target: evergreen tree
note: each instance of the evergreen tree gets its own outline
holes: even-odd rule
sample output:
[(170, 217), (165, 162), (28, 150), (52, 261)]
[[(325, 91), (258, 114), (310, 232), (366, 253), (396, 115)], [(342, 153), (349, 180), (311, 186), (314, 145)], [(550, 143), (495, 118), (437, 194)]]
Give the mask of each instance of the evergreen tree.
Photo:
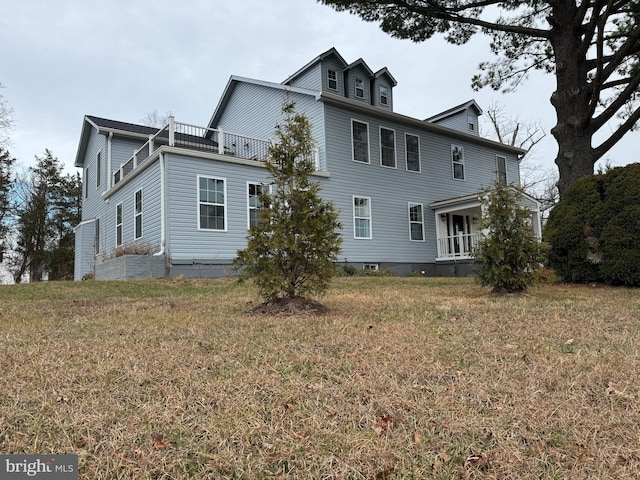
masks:
[(282, 128), (276, 131), (277, 141), (270, 146), (265, 165), (273, 180), (271, 194), (266, 187), (259, 197), (262, 205), (258, 224), (250, 228), (247, 247), (239, 252), (234, 264), (239, 269), (243, 269), (243, 277), (254, 279), (267, 304), (324, 292), (337, 270), (336, 264), (342, 240), (339, 231), (338, 215), (331, 203), (323, 201), (319, 195), (320, 184), (309, 179), (314, 170), (313, 153), (314, 145), (311, 134), (311, 126), (306, 116), (296, 113), (293, 103), (283, 105), (286, 120)]
[(483, 217), (481, 223), (483, 238), (479, 243), (475, 257), (477, 266), (476, 277), (483, 286), (492, 286), (495, 293), (523, 292), (536, 281), (536, 270), (543, 262), (545, 258), (542, 246), (533, 232), (531, 225), (531, 211), (520, 204), (521, 194), (515, 187), (502, 185), (497, 183), (494, 189), (485, 192), (483, 199)]

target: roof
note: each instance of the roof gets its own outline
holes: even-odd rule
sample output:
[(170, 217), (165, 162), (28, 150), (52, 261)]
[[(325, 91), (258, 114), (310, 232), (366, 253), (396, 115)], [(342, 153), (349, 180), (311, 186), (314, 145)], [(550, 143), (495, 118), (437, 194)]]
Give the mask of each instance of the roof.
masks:
[(230, 100), (232, 94), (238, 84), (245, 83), (272, 88), (287, 92), (291, 92), (318, 97), (320, 92), (318, 91), (295, 87), (284, 84), (270, 82), (237, 76), (231, 76), (228, 82), (217, 106), (208, 124), (208, 128), (217, 128), (221, 116)]
[(97, 133), (117, 133), (134, 137), (139, 138), (147, 137), (157, 132), (158, 128), (107, 119), (90, 115), (86, 115), (83, 120), (81, 135), (75, 162), (75, 167), (82, 167), (88, 144), (89, 137), (92, 129), (95, 129)]
[(437, 122), (454, 115), (464, 111), (471, 107), (475, 110), (477, 115), (481, 115), (483, 112), (482, 110), (475, 100), (472, 99), (464, 103), (451, 108), (445, 111), (428, 118), (424, 121), (431, 122)]
[(382, 76), (386, 76), (390, 79), (392, 84), (394, 87), (398, 84), (396, 80), (391, 74), (387, 68), (388, 67), (385, 67), (375, 72), (374, 77), (376, 79)]
[[(483, 201), (482, 200), (483, 191), (480, 191), (474, 194), (450, 198), (433, 202), (429, 206), (434, 209), (457, 206), (463, 204), (471, 203), (476, 204)], [(531, 202), (539, 208), (541, 203), (536, 199), (520, 189), (510, 185), (509, 189), (515, 192), (522, 197), (522, 198)]]
[(359, 66), (362, 66), (366, 71), (370, 77), (371, 77), (375, 76), (373, 72), (367, 64), (361, 57), (357, 60), (345, 67), (345, 71), (354, 69), (355, 68)]
[(345, 67), (347, 66), (347, 62), (344, 59), (339, 53), (335, 47), (332, 48), (321, 54), (312, 60), (304, 66), (284, 80), (281, 84), (289, 84), (291, 81), (311, 68), (321, 61), (330, 56), (335, 55), (343, 65)]

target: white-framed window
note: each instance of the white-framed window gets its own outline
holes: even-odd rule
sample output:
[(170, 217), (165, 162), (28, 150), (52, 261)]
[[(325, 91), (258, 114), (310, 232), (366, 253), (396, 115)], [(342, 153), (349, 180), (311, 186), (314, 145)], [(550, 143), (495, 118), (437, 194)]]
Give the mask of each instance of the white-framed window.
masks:
[(123, 205), (124, 204), (120, 203), (116, 205), (116, 219), (115, 223), (116, 227), (116, 246), (121, 246), (123, 243)]
[(259, 198), (262, 193), (270, 193), (271, 189), (271, 185), (254, 182), (247, 182), (247, 191), (248, 221), (248, 228), (250, 228), (259, 225), (259, 217), (260, 209), (264, 206)]
[(227, 223), (226, 218), (226, 181), (222, 178), (203, 176), (198, 175), (198, 229), (226, 231), (226, 227)]
[(367, 197), (360, 197), (354, 196), (353, 199), (354, 234), (354, 238), (359, 239), (372, 239), (371, 212), (371, 200)]
[(381, 159), (381, 165), (387, 167), (396, 168), (396, 160), (395, 137), (395, 130), (382, 127), (380, 127), (380, 137)]
[(143, 234), (143, 190), (141, 189), (135, 192), (134, 201), (134, 239), (142, 238)]
[(419, 203), (414, 203), (410, 202), (408, 205), (408, 209), (410, 232), (410, 241), (424, 241), (424, 228), (423, 205)]
[(101, 250), (100, 239), (100, 219), (98, 218), (97, 217), (94, 223), (94, 254), (97, 255), (99, 254)]
[(327, 84), (329, 89), (338, 91), (337, 72), (337, 71), (329, 69), (328, 71), (327, 69)]
[(369, 127), (368, 123), (352, 120), (352, 132), (353, 160), (362, 163), (369, 163), (370, 154), (369, 149)]
[(470, 114), (468, 115), (467, 116), (467, 125), (469, 130), (472, 131), (476, 131), (476, 117)]
[(503, 186), (507, 185), (507, 176), (506, 157), (497, 155), (496, 158), (496, 162), (497, 178), (499, 185)]
[(364, 263), (363, 266), (363, 270), (368, 271), (379, 271), (379, 264), (375, 263)]
[(456, 145), (451, 145), (451, 152), (452, 164), (453, 178), (463, 180), (465, 179), (465, 173), (464, 168), (465, 164), (464, 159), (464, 147)]
[(97, 154), (96, 159), (96, 188), (99, 188), (101, 184), (101, 177), (102, 173), (101, 162), (101, 154), (100, 150)]
[(84, 194), (85, 198), (88, 198), (89, 194), (89, 167), (86, 167), (84, 171), (84, 178), (83, 178), (85, 190)]
[(389, 96), (388, 94), (389, 90), (387, 86), (385, 85), (380, 85), (379, 88), (379, 101), (381, 105), (388, 106), (389, 104)]
[(420, 156), (420, 140), (418, 135), (411, 134), (409, 133), (405, 133), (405, 146), (406, 164), (406, 168), (408, 171), (419, 172), (421, 171)]
[(365, 98), (365, 94), (364, 81), (362, 78), (355, 78), (355, 97), (358, 98), (364, 99)]

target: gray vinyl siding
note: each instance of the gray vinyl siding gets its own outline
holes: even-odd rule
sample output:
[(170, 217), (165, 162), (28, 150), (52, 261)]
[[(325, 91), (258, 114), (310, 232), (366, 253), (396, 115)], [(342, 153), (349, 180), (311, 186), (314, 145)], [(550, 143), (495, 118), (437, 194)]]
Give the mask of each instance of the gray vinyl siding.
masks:
[[(377, 107), (382, 108), (389, 111), (393, 111), (393, 87), (389, 81), (388, 81), (386, 76), (375, 79), (372, 84), (373, 105)], [(379, 87), (383, 86), (387, 87), (388, 95), (388, 104), (384, 105), (380, 102), (380, 98)]]
[(320, 90), (322, 87), (321, 72), (321, 68), (320, 64), (316, 64), (308, 69), (289, 83), (290, 86), (295, 87), (308, 89), (313, 90)]
[[(495, 158), (497, 152), (507, 157), (510, 169), (517, 168), (514, 154), (503, 153), (468, 141), (461, 141), (454, 137), (421, 132), (413, 125), (406, 125), (396, 121), (392, 122), (370, 114), (354, 113), (333, 105), (326, 105), (328, 169), (332, 177), (324, 184), (324, 196), (332, 199), (340, 212), (344, 240), (341, 258), (355, 262), (433, 262), (437, 255), (436, 245), (435, 214), (427, 206), (435, 201), (473, 194), (493, 184), (496, 175)], [(371, 197), (373, 239), (369, 240), (358, 240), (354, 238), (352, 196)], [(350, 132), (352, 119), (368, 123), (371, 158), (370, 165), (352, 161)], [(379, 130), (380, 126), (395, 130), (397, 169), (392, 169), (380, 166), (380, 149)], [(409, 237), (408, 202), (423, 203), (425, 242), (411, 242)], [(420, 135), (421, 173), (406, 171), (404, 132)], [(451, 156), (451, 144), (464, 147), (465, 157), (465, 181), (453, 179)]]
[[(120, 168), (120, 166), (128, 161), (132, 156), (135, 150), (136, 150), (146, 143), (147, 139), (132, 139), (114, 136), (112, 140), (111, 151), (112, 158), (111, 163), (111, 174)], [(140, 157), (138, 160), (142, 160)], [(106, 161), (104, 162), (106, 166)]]
[[(171, 261), (175, 263), (194, 263), (216, 261), (229, 261), (236, 257), (237, 250), (246, 247), (247, 225), (247, 182), (260, 182), (269, 183), (267, 170), (259, 166), (248, 166), (206, 159), (201, 159), (172, 154), (167, 154), (167, 177), (168, 181), (167, 200), (167, 208)], [(198, 196), (198, 175), (224, 179), (226, 183), (226, 231), (198, 230), (199, 201)]]
[[(344, 82), (344, 65), (335, 57), (328, 57), (322, 61), (322, 90), (328, 92), (340, 95), (345, 97)], [(333, 70), (336, 72), (337, 80), (337, 90), (330, 89), (328, 85), (328, 70)]]
[[(455, 114), (433, 123), (449, 128), (474, 135), (479, 136), (478, 117), (476, 111), (471, 108), (469, 108), (464, 111)], [(472, 115), (475, 120), (475, 130), (471, 131), (468, 127), (468, 115)]]
[[(347, 71), (346, 80), (346, 97), (354, 100), (363, 102), (368, 104), (372, 104), (371, 97), (371, 78), (369, 73), (360, 65), (358, 65)], [(364, 83), (364, 98), (357, 97), (355, 93), (355, 82), (356, 78), (362, 79)]]
[(303, 113), (308, 117), (312, 127), (312, 134), (320, 150), (320, 170), (326, 169), (326, 157), (321, 142), (324, 137), (324, 126), (322, 105), (313, 96), (291, 92), (254, 84), (241, 82), (233, 90), (228, 105), (215, 128), (222, 128), (226, 131), (263, 139), (274, 139), (276, 126), (284, 122), (282, 107), (285, 102), (292, 101), (296, 103), (296, 111)]
[[(83, 178), (82, 203), (82, 221), (93, 218), (100, 214), (103, 202), (101, 196), (102, 192), (106, 190), (106, 186), (104, 181), (106, 169), (106, 139), (104, 135), (99, 134), (92, 130), (89, 139), (84, 162), (84, 168), (82, 172)], [(101, 162), (103, 173), (100, 189), (96, 189), (96, 181), (97, 155), (100, 151), (102, 158)], [(88, 169), (89, 173), (88, 184), (85, 175)], [(88, 190), (88, 195), (85, 194)]]

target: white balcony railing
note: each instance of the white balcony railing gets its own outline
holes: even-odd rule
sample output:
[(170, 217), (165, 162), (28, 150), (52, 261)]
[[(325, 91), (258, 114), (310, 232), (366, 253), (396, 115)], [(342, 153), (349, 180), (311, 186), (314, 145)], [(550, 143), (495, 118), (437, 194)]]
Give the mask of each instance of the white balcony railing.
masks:
[(438, 238), (438, 258), (443, 259), (473, 258), (475, 250), (481, 238), (481, 233), (464, 234), (460, 233), (456, 235)]
[[(139, 164), (149, 157), (160, 147), (165, 145), (199, 151), (231, 156), (256, 161), (262, 161), (266, 158), (270, 141), (232, 133), (225, 132), (221, 129), (212, 129), (174, 121), (170, 116), (168, 124), (160, 129), (154, 134), (149, 136), (149, 140), (134, 152), (132, 156), (113, 173), (112, 185), (116, 185), (137, 168)], [(318, 153), (316, 152), (314, 160), (318, 169)]]

